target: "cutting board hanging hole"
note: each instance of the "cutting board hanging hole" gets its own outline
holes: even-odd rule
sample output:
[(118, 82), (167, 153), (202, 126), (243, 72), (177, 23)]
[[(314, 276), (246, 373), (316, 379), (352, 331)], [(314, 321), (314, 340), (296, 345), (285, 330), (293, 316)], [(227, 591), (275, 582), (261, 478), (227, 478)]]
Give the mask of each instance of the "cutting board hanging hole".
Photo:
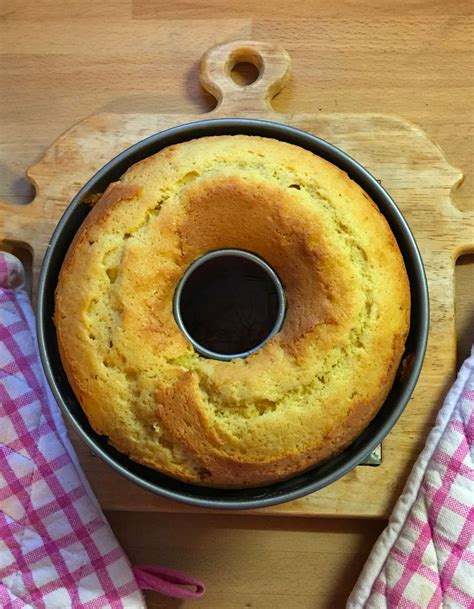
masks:
[(291, 62), (289, 55), (283, 48), (270, 43), (251, 41), (234, 41), (211, 48), (203, 57), (200, 64), (200, 75), (201, 85), (217, 99), (217, 105), (212, 114), (223, 116), (243, 116), (257, 109), (267, 112), (272, 110), (271, 101), (284, 87), (290, 78)]
[(234, 65), (231, 70), (231, 77), (234, 82), (238, 85), (243, 87), (248, 86), (254, 83), (259, 77), (260, 73), (258, 68), (252, 62), (246, 61), (240, 61)]

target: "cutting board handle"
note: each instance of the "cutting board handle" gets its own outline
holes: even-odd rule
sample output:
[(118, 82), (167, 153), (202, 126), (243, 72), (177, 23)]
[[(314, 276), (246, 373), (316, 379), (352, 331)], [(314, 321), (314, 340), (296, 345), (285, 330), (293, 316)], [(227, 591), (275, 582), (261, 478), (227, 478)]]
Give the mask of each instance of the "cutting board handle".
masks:
[[(289, 80), (291, 71), (291, 62), (290, 57), (284, 48), (270, 43), (253, 41), (237, 40), (212, 47), (203, 55), (200, 65), (200, 80), (203, 87), (217, 99), (217, 105), (212, 113), (221, 116), (229, 116), (250, 115), (260, 112), (273, 112), (271, 105), (272, 98), (282, 90)], [(258, 77), (253, 83), (246, 85), (237, 84), (232, 78), (231, 74), (233, 67), (242, 62), (252, 63), (258, 69)]]

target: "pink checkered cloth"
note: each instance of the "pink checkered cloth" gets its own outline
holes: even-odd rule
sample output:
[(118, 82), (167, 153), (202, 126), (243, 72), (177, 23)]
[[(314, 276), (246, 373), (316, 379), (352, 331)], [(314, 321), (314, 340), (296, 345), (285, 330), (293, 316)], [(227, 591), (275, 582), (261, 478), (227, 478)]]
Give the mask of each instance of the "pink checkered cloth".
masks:
[(388, 525), (374, 547), (347, 604), (346, 609), (474, 609), (474, 453), (473, 449), (474, 427), (474, 347), (470, 357), (466, 360), (438, 416), (436, 423), (397, 503)]
[(22, 264), (13, 256), (0, 252), (0, 609), (146, 609), (140, 588), (157, 590), (170, 596), (188, 598), (202, 595), (204, 588), (199, 582), (176, 571), (154, 566), (132, 568), (112, 532), (78, 463), (76, 455), (68, 439), (62, 418), (45, 380), (37, 352), (32, 310), (23, 286), (24, 276)]

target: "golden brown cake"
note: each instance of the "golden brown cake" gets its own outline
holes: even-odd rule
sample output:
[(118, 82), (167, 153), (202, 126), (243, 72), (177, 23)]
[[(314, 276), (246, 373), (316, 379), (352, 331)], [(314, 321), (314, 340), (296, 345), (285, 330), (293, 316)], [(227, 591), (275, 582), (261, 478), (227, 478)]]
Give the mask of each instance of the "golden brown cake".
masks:
[[(56, 293), (55, 319), (62, 362), (70, 383), (93, 428), (132, 459), (184, 481), (210, 486), (241, 487), (262, 485), (293, 476), (336, 454), (357, 437), (379, 410), (393, 383), (409, 329), (410, 291), (402, 256), (386, 221), (368, 195), (340, 169), (308, 151), (276, 140), (247, 136), (221, 136), (198, 139), (170, 147), (130, 168), (119, 182), (111, 184), (89, 214), (72, 243), (63, 265)], [(175, 288), (186, 268), (202, 254), (220, 248), (238, 248), (256, 253), (275, 269), (285, 287), (288, 311), (282, 330), (251, 356), (226, 362), (206, 358), (196, 353), (175, 322), (172, 307)]]

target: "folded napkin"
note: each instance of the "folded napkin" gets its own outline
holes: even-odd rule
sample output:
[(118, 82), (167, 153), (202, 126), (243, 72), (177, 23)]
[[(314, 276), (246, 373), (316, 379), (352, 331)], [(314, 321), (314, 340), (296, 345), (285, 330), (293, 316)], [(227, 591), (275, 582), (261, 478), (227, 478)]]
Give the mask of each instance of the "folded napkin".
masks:
[(346, 609), (474, 609), (474, 452), (473, 448), (474, 428), (474, 347), (470, 357), (464, 364), (438, 415), (436, 423), (396, 505), (388, 525), (374, 547), (347, 604)]
[(68, 439), (62, 417), (45, 381), (37, 350), (33, 315), (27, 295), (23, 288), (24, 274), (22, 265), (14, 256), (0, 251), (0, 608), (9, 609), (146, 609), (140, 588), (157, 590), (170, 596), (185, 598), (201, 596), (205, 590), (199, 582), (174, 570), (153, 566), (132, 568), (112, 532), (80, 467), (74, 450)]

